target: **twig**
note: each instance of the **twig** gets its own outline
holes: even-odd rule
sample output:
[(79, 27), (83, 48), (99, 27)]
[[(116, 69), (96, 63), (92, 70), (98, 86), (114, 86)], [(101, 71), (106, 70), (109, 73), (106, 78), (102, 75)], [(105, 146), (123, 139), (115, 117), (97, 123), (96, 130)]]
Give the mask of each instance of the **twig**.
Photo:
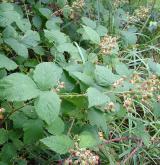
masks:
[(70, 126), (68, 131), (67, 134), (68, 135), (70, 135), (70, 133), (72, 129), (73, 125), (75, 121), (75, 119), (73, 119)]
[(128, 154), (127, 158), (124, 160), (122, 164), (126, 164), (128, 160), (130, 160), (136, 153), (139, 149), (140, 148), (141, 148), (143, 144), (142, 140), (138, 143), (137, 147), (134, 148), (130, 153), (131, 154)]
[(119, 142), (123, 141), (127, 140), (125, 141), (129, 140), (136, 141), (136, 142), (142, 140), (140, 138), (134, 137), (119, 137), (121, 138), (116, 138), (108, 140), (104, 140), (104, 143), (102, 144), (109, 144), (113, 142)]

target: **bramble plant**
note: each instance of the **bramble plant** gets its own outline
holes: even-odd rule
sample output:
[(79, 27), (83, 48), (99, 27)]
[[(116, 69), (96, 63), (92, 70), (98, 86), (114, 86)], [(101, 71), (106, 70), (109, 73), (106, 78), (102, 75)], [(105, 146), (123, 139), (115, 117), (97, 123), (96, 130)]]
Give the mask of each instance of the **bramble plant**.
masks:
[(159, 0), (118, 0), (114, 1), (108, 0), (15, 0), (1, 0), (0, 5), (0, 125), (0, 165), (35, 165), (73, 165), (108, 165), (128, 164), (139, 165), (149, 165), (153, 164), (158, 165), (160, 161), (160, 59), (160, 4)]

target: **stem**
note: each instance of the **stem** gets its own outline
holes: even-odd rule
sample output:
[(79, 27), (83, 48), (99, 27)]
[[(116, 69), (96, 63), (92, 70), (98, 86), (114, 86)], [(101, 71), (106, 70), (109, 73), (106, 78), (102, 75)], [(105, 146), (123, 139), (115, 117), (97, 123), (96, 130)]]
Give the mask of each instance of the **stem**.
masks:
[(67, 134), (68, 135), (70, 135), (71, 131), (75, 121), (75, 119), (73, 119), (70, 126), (68, 131)]
[(134, 148), (130, 153), (131, 154), (128, 154), (127, 158), (124, 160), (122, 164), (126, 164), (137, 152), (142, 146), (143, 144), (142, 140), (138, 143), (137, 147)]

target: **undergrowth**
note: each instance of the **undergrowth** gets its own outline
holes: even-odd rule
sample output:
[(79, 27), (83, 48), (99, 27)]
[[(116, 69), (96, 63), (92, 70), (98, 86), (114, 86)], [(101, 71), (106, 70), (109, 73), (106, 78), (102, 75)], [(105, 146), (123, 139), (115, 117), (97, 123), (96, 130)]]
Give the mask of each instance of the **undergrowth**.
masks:
[(160, 0), (97, 0), (1, 0), (0, 7), (0, 128), (0, 165), (73, 165), (71, 164), (80, 165), (118, 165), (122, 164), (135, 165), (160, 165), (160, 159), (160, 41)]

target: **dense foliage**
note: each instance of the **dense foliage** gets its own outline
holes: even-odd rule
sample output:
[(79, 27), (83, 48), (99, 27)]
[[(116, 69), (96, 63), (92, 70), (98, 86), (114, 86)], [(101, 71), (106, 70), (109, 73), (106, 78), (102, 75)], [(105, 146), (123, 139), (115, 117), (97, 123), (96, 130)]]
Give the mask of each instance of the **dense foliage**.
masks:
[(160, 160), (160, 66), (160, 2), (155, 0), (151, 1), (147, 0), (114, 0), (3, 0), (0, 4), (0, 118), (0, 165), (8, 165), (12, 164), (19, 165), (53, 165), (58, 164), (71, 165), (69, 164), (92, 165), (101, 164), (108, 165), (125, 164), (144, 165), (159, 164)]

